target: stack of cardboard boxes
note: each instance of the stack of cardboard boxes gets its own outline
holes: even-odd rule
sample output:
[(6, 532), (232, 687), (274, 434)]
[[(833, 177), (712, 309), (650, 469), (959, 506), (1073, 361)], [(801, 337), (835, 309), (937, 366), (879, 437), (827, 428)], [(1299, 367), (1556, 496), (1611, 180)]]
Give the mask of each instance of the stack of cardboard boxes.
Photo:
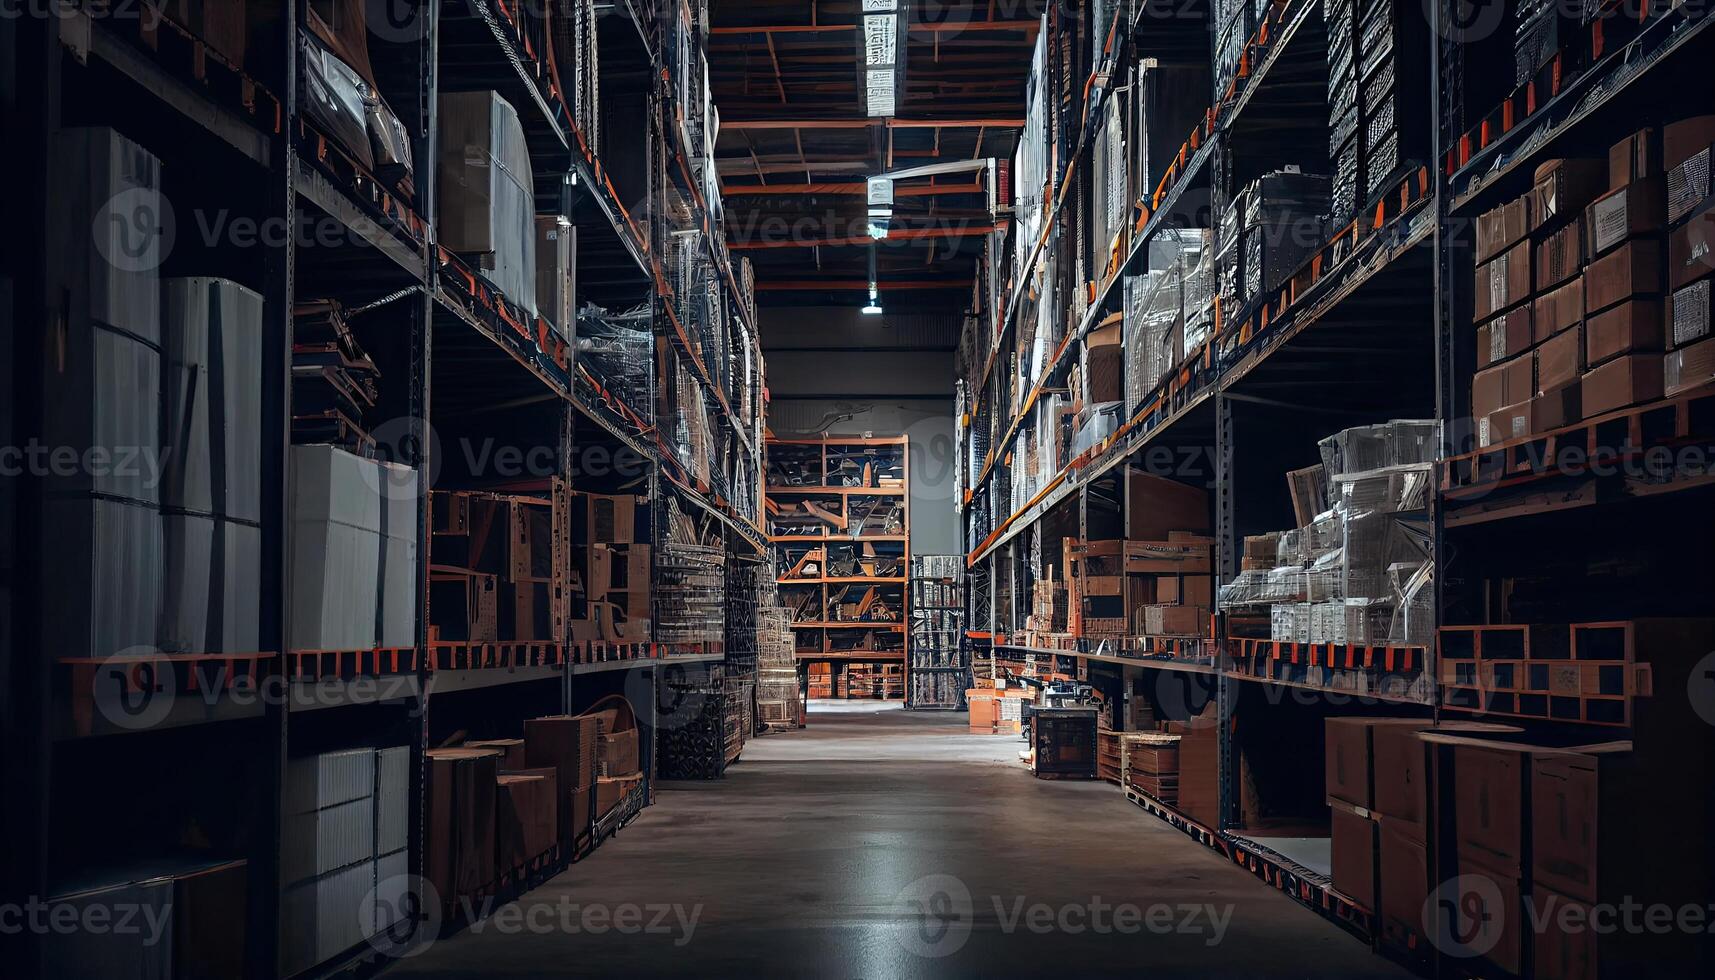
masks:
[(552, 769), (555, 773), (558, 814), (558, 839), (564, 848), (576, 850), (588, 833), (592, 817), (594, 787), (598, 773), (599, 725), (596, 717), (563, 715), (527, 720), (524, 727), (526, 762), (531, 770)]
[(648, 643), (651, 637), (651, 584), (653, 552), (646, 532), (638, 531), (638, 497), (584, 494), (582, 533), (576, 537), (581, 544), (574, 548), (574, 570), (583, 588), (583, 604), (575, 603), (570, 638), (575, 642)]
[(1208, 536), (1211, 510), (1206, 490), (1169, 479), (1133, 472), (1128, 487), (1127, 541), (1124, 546), (1124, 569), (1133, 636), (1195, 637), (1210, 635), (1213, 600), (1213, 539)]
[(1474, 315), (1477, 354), (1471, 406), (1481, 447), (1549, 431), (1686, 390), (1715, 378), (1715, 348), (1696, 345), (1709, 334), (1709, 278), (1715, 271), (1708, 244), (1715, 218), (1708, 192), (1707, 151), (1715, 136), (1715, 117), (1698, 117), (1635, 133), (1611, 148), (1607, 159), (1555, 159), (1538, 167), (1533, 191), (1478, 218)]

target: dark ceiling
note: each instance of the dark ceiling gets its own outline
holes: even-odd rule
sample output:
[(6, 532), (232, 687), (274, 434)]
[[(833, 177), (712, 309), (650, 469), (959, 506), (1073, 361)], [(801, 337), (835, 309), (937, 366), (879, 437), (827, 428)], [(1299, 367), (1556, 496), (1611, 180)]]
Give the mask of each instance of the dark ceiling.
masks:
[[(903, 40), (903, 84), (893, 118), (868, 118), (860, 78), (863, 63), (856, 0), (712, 0), (709, 60), (713, 93), (722, 118), (716, 156), (724, 190), (727, 237), (733, 250), (755, 263), (759, 303), (776, 306), (864, 305), (870, 272), (864, 180), (884, 172), (985, 157), (1010, 160), (1021, 126), (1030, 61), (1044, 0), (903, 0), (911, 28)], [(954, 174), (899, 183), (891, 237), (875, 249), (883, 303), (890, 311), (941, 312), (967, 309), (984, 232), (993, 225), (985, 190), (976, 174)]]

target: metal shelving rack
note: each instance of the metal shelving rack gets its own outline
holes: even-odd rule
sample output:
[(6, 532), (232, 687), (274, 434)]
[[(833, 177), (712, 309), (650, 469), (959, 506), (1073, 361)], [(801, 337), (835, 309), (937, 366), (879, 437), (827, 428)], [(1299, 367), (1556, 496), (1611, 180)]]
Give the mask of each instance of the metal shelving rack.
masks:
[[(428, 748), (467, 715), (458, 697), (518, 696), (517, 717), (581, 710), (607, 693), (626, 692), (652, 732), (661, 664), (718, 662), (722, 655), (652, 644), (642, 659), (575, 663), (569, 643), (432, 643), (428, 626), (429, 482), (420, 480), (415, 641), (410, 648), (333, 651), (293, 650), (287, 636), (290, 584), (287, 542), (293, 306), (301, 299), (332, 297), (387, 319), (389, 356), (402, 367), (384, 382), (404, 432), (389, 446), (395, 459), (432, 474), (460, 450), (424, 437), (435, 430), (505, 436), (484, 426), (525, 404), (543, 445), (565, 463), (588, 445), (638, 459), (643, 477), (572, 476), (577, 489), (673, 495), (720, 527), (728, 550), (757, 559), (768, 552), (760, 524), (762, 354), (753, 311), (719, 233), (718, 204), (698, 191), (681, 119), (698, 108), (677, 105), (664, 36), (690, 29), (700, 52), (705, 21), (682, 6), (640, 15), (631, 3), (601, 19), (602, 55), (640, 85), (648, 126), (638, 137), (650, 189), (640, 203), (623, 201), (597, 144), (580, 131), (543, 51), (527, 38), (524, 8), (504, 0), (427, 0), (388, 8), (395, 19), (369, 37), (385, 92), (409, 135), (417, 179), (410, 199), (364, 169), (299, 113), (303, 97), (298, 42), (308, 4), (279, 3), (279, 31), (249, 36), (249, 72), (173, 21), (142, 17), (125, 5), (89, 1), (41, 18), (0, 18), (0, 107), (9, 133), (31, 134), (5, 164), (15, 200), (35, 203), (13, 211), (0, 270), (8, 363), (45, 364), (45, 338), (10, 324), (56, 322), (64, 277), (41, 249), (56, 221), (48, 148), (59, 129), (75, 125), (115, 126), (183, 172), (209, 171), (180, 188), (179, 255), (192, 251), (197, 219), (219, 208), (295, 230), (305, 220), (338, 230), (333, 243), (267, 236), (223, 269), (264, 296), (262, 523), (261, 652), (79, 663), (13, 653), (55, 649), (34, 611), (43, 607), (39, 577), (25, 573), (54, 542), (42, 521), (44, 480), (16, 481), (16, 511), (5, 513), (6, 596), (7, 733), (22, 765), (8, 768), (8, 798), (35, 802), (6, 811), (13, 847), (4, 871), (7, 894), (53, 896), (70, 863), (100, 867), (100, 851), (67, 841), (58, 826), (79, 815), (64, 794), (68, 778), (102, 783), (104, 765), (128, 769), (205, 737), (243, 749), (244, 765), (217, 775), (232, 798), (253, 808), (235, 857), (248, 861), (245, 976), (281, 976), (283, 781), (290, 756), (347, 744), (411, 745), (410, 871), (423, 873)], [(589, 244), (578, 287), (659, 299), (653, 324), (667, 363), (689, 365), (728, 467), (715, 481), (690, 475), (656, 424), (605, 391), (565, 342), (436, 241), (437, 97), (448, 90), (499, 90), (520, 114), (535, 176), (537, 213), (568, 215)], [(747, 391), (710, 370), (715, 352), (689, 334), (664, 278), (665, 238), (654, 196), (671, 184), (688, 188), (693, 220), (703, 226), (719, 303), (754, 370)], [(54, 379), (20, 367), (5, 416), (7, 443), (41, 434), (43, 395)], [(115, 725), (105, 707), (164, 698), (174, 710), (150, 727)], [(649, 799), (653, 739), (644, 739), (645, 793), (597, 826), (609, 834)], [(28, 937), (12, 968), (36, 976), (45, 967), (39, 937)], [(377, 957), (362, 945), (329, 971)], [(101, 813), (136, 801), (106, 800)]]
[[(771, 533), (768, 538), (775, 553), (776, 584), (783, 590), (812, 587), (821, 613), (817, 619), (796, 621), (791, 624), (798, 633), (813, 630), (821, 635), (815, 649), (798, 648), (799, 664), (826, 663), (838, 670), (850, 663), (907, 665), (906, 641), (910, 612), (909, 579), (910, 559), (910, 454), (908, 437), (852, 437), (826, 436), (820, 439), (767, 439), (769, 451), (813, 451), (820, 475), (817, 485), (788, 485), (770, 482), (765, 489), (765, 506), (771, 518), (783, 501), (820, 497), (838, 499), (837, 518), (850, 521), (853, 498), (898, 501), (902, 518), (897, 530), (869, 531), (861, 525), (849, 534), (832, 527), (821, 527), (818, 533)], [(902, 476), (898, 485), (829, 485), (829, 454), (862, 456), (873, 451), (895, 456)], [(836, 621), (828, 611), (830, 604), (851, 587), (885, 589), (897, 596), (897, 619), (882, 622)], [(881, 543), (888, 549), (887, 560), (893, 561), (892, 548), (898, 547), (896, 574), (829, 576), (828, 546), (848, 544), (861, 550)], [(897, 634), (901, 640), (898, 650), (838, 648), (830, 632), (838, 629)], [(803, 548), (807, 553), (804, 560), (816, 563), (816, 576), (795, 575), (784, 557), (788, 548)], [(908, 668), (903, 681), (909, 690)]]
[[(1490, 36), (1471, 37), (1449, 2), (1400, 8), (1427, 44), (1426, 158), (1398, 172), (1390, 190), (1360, 202), (1356, 220), (1336, 229), (1279, 291), (1242, 310), (1221, 310), (1213, 336), (1176, 366), (1107, 440), (1073, 459), (1016, 509), (1010, 503), (1021, 434), (1031, 427), (1048, 391), (1062, 390), (1090, 329), (1123, 307), (1122, 277), (1147, 268), (1149, 245), (1170, 228), (1205, 228), (1220, 252), (1220, 213), (1241, 180), (1298, 160), (1274, 145), (1298, 123), (1319, 135), (1329, 126), (1324, 91), (1302, 96), (1307, 70), (1325, 56), (1321, 0), (1278, 0), (1262, 5), (1234, 77), (1210, 93), (1210, 108), (1171, 162), (1150, 174), (1114, 263), (1074, 286), (1089, 298), (1041, 375), (1010, 391), (1007, 367), (1023, 356), (1017, 340), (1039, 287), (1031, 277), (1055, 249), (1072, 250), (1056, 226), (1064, 208), (1077, 206), (1093, 133), (1119, 78), (1171, 38), (1149, 3), (1117, 3), (1119, 30), (1084, 64), (1068, 68), (1078, 82), (1057, 171), (1049, 176), (1047, 225), (1038, 241), (992, 240), (985, 284), (975, 290), (980, 325), (961, 347), (961, 504), (971, 581), (969, 637), (1018, 671), (1085, 676), (1100, 669), (1197, 692), (1215, 707), (1220, 743), (1220, 819), (1201, 822), (1134, 791), (1132, 800), (1360, 937), (1374, 942), (1378, 929), (1370, 912), (1333, 890), (1330, 880), (1253, 839), (1242, 824), (1234, 719), (1258, 699), (1296, 691), (1359, 698), (1352, 681), (1407, 678), (1409, 684), (1362, 694), (1377, 711), (1467, 718), (1438, 684), (1434, 646), (1378, 647), (1240, 640), (1220, 616), (1212, 640), (1142, 639), (1135, 650), (1039, 649), (1014, 644), (1029, 601), (1027, 565), (1050, 524), (1067, 537), (1086, 534), (1096, 492), (1158, 453), (1209, 452), (1210, 465), (1192, 475), (1211, 489), (1218, 586), (1237, 574), (1242, 536), (1269, 529), (1261, 494), (1284, 495), (1278, 441), (1314, 442), (1349, 425), (1411, 417), (1442, 420), (1440, 487), (1431, 507), (1436, 621), (1452, 622), (1449, 575), (1473, 576), (1471, 531), (1633, 499), (1661, 500), (1708, 485), (1707, 476), (1567, 481), (1527, 460), (1543, 436), (1478, 451), (1468, 418), (1471, 331), (1457, 315), (1470, 281), (1470, 225), (1478, 214), (1529, 189), (1532, 167), (1555, 156), (1605, 153), (1607, 146), (1663, 111), (1647, 95), (1713, 49), (1708, 11), (1683, 5), (1651, 5), (1640, 23), (1602, 5), (1617, 20), (1573, 33), (1561, 55), (1527, 84), (1474, 97), (1468, 53)], [(1645, 435), (1639, 454), (1654, 446), (1715, 444), (1707, 388), (1579, 425), (1559, 435), (1581, 445), (1603, 425)], [(1210, 3), (1186, 7), (1210, 63), (1216, 42)], [(1510, 35), (1479, 55), (1510, 69)], [(1057, 38), (1071, 29), (1050, 15), (1043, 28)], [(1027, 257), (1014, 277), (1014, 250)]]

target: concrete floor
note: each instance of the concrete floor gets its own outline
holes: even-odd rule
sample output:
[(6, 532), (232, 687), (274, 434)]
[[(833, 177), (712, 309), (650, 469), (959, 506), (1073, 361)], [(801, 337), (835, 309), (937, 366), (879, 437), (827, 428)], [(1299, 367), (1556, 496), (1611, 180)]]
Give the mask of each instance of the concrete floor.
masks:
[(911, 713), (873, 703), (813, 708), (808, 730), (754, 740), (723, 782), (661, 784), (657, 804), (593, 855), (484, 924), (462, 932), (397, 965), (390, 975), (428, 978), (602, 976), (1000, 977), (1025, 975), (1278, 976), (1408, 976), (1366, 946), (1131, 804), (1110, 784), (1036, 780), (1018, 763), (1019, 739), (967, 735), (963, 715)]

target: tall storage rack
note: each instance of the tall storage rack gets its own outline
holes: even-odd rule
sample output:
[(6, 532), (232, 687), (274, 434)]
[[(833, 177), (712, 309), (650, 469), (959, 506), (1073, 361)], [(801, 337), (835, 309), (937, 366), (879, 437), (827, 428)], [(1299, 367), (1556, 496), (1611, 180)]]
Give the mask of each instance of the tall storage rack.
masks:
[[(1686, 5), (1585, 4), (1581, 19), (1554, 5), (1490, 5), (1472, 22), (1464, 5), (1285, 0), (1176, 7), (1100, 1), (1046, 14), (1034, 84), (1048, 96), (1033, 112), (1015, 175), (1020, 208), (994, 237), (960, 357), (961, 504), (971, 581), (969, 637), (991, 649), (996, 672), (1079, 675), (1108, 693), (1114, 731), (1168, 727), (1179, 770), (1125, 782), (1128, 798), (1386, 952), (1427, 970), (1553, 974), (1553, 945), (1460, 957), (1431, 943), (1417, 903), (1403, 917), (1334, 885), (1326, 861), (1293, 841), (1329, 834), (1322, 729), (1329, 717), (1399, 716), (1429, 724), (1482, 720), (1524, 728), (1511, 739), (1567, 746), (1628, 738), (1650, 785), (1671, 785), (1708, 770), (1702, 748), (1676, 763), (1703, 701), (1680, 680), (1706, 645), (1708, 568), (1680, 543), (1709, 530), (1706, 452), (1715, 442), (1706, 300), (1709, 269), (1695, 260), (1708, 210), (1709, 100), (1679, 83), (1715, 50), (1707, 10)], [(1408, 473), (1417, 510), (1391, 514), (1423, 551), (1391, 624), (1361, 635), (1320, 623), (1290, 634), (1233, 599), (1278, 561), (1279, 528), (1309, 528), (1330, 498), (1314, 477), (1318, 463), (1338, 487)], [(1168, 631), (1093, 622), (1089, 576), (1162, 577), (1165, 544), (1194, 549), (1206, 539), (1214, 596)], [(1578, 348), (1544, 366), (1541, 337), (1493, 315), (1535, 296), (1537, 285), (1602, 278), (1603, 298), (1564, 317)], [(1318, 220), (1281, 221), (1267, 240), (1269, 188), (1301, 183), (1293, 172), (1336, 176)], [(1107, 382), (1090, 370), (1124, 332), (1124, 393), (1117, 408), (1076, 403), (1076, 392)], [(1533, 375), (1473, 420), (1473, 372), (1510, 364)], [(1542, 180), (1578, 209), (1600, 198), (1609, 208), (1530, 224), (1518, 203)], [(1178, 289), (1170, 319), (1183, 346), (1165, 356), (1137, 345), (1164, 285)], [(1150, 85), (1193, 85), (1209, 108), (1185, 124), (1152, 100)], [(1466, 868), (1450, 843), (1427, 855), (1425, 891)], [(1171, 500), (1183, 505), (1174, 542), (1138, 534)], [(1490, 268), (1496, 249), (1522, 241), (1523, 286)], [(1426, 424), (1389, 428), (1369, 471), (1351, 453), (1393, 419)], [(1637, 861), (1663, 867), (1659, 848), (1602, 838)], [(1673, 678), (1666, 687), (1624, 681), (1628, 669)], [(1646, 821), (1651, 804), (1620, 799), (1616, 809)], [(1707, 874), (1708, 855), (1700, 847), (1680, 867)], [(1118, 188), (1124, 220), (1098, 205)], [(1590, 410), (1567, 409), (1580, 381)], [(1555, 231), (1584, 218), (1586, 239)], [(1617, 954), (1592, 944), (1589, 968)], [(1199, 246), (1214, 268), (1183, 262)], [(1503, 879), (1528, 890), (1531, 869)], [(1122, 756), (1159, 752), (1122, 741)], [(1062, 416), (1081, 439), (1055, 435)], [(1123, 177), (1108, 165), (1122, 143)], [(1336, 821), (1370, 811), (1332, 808)]]
[(791, 611), (799, 663), (818, 666), (829, 688), (826, 696), (840, 697), (856, 664), (867, 677), (869, 696), (903, 700), (908, 682), (906, 664), (910, 560), (910, 455), (907, 437), (828, 437), (810, 440), (768, 439), (766, 510), (780, 601)]
[[(132, 215), (129, 198), (107, 202), (120, 216), (155, 223), (154, 252), (105, 258), (130, 273), (226, 277), (260, 297), (260, 430), (238, 434), (260, 448), (259, 582), (229, 600), (255, 603), (257, 641), (217, 653), (110, 650), (57, 634), (40, 611), (57, 601), (33, 570), (56, 551), (76, 551), (45, 518), (62, 489), (37, 476), (5, 481), (7, 734), (21, 765), (7, 767), (8, 825), (7, 894), (53, 897), (126, 882), (137, 858), (197, 870), (223, 921), (208, 942), (237, 974), (262, 978), (334, 970), (383, 956), (388, 943), (322, 934), (310, 963), (283, 938), (303, 926), (301, 901), (287, 897), (303, 855), (288, 853), (286, 808), (304, 804), (293, 760), (377, 747), (409, 796), (387, 825), (405, 844), (381, 872), (430, 876), (428, 750), (456, 736), (516, 739), (526, 718), (586, 711), (612, 695), (626, 695), (640, 721), (642, 785), (597, 819), (578, 847), (481, 885), (492, 894), (522, 887), (579, 856), (650, 802), (661, 667), (690, 670), (722, 661), (723, 635), (692, 643), (656, 642), (644, 599), (623, 629), (608, 620), (580, 635), (573, 623), (597, 604), (591, 550), (633, 564), (602, 587), (647, 596), (648, 551), (669, 509), (694, 516), (714, 548), (756, 561), (768, 553), (760, 522), (762, 372), (753, 303), (722, 243), (711, 113), (701, 87), (705, 19), (699, 3), (650, 8), (622, 1), (598, 18), (591, 4), (543, 6), (476, 0), (391, 4), (386, 23), (363, 23), (369, 3), (171, 5), (73, 4), (54, 17), (0, 18), (1, 104), (8, 133), (27, 134), (6, 164), (17, 202), (4, 247), (6, 443), (44, 437), (67, 344), (83, 343), (83, 324), (65, 303), (78, 270), (41, 246), (69, 234), (56, 203), (77, 199), (50, 149), (78, 127), (112, 127), (137, 145), (120, 174), (168, 203)], [(293, 443), (330, 440), (412, 475), (387, 491), (382, 524), (407, 596), (402, 640), (323, 650), (292, 641), (294, 592), (319, 583), (292, 554), (294, 490), (307, 477)], [(438, 141), (454, 93), (502, 100), (518, 122), (536, 218), (576, 235), (575, 290), (555, 314), (501, 288), (504, 266), (454, 251), (436, 225), (446, 189)], [(359, 61), (397, 120), (356, 141), (328, 131), (321, 73)], [(611, 331), (586, 342), (566, 311), (591, 303), (604, 310), (643, 309), (643, 358), (622, 376), (603, 372), (604, 357), (625, 356)], [(374, 410), (362, 423), (301, 401), (306, 345), (316, 345), (340, 383), (375, 377), (378, 391), (340, 390)], [(49, 971), (57, 952), (40, 936), (8, 962), (26, 976)], [(479, 571), (476, 542), (491, 541), (513, 560), (499, 577)], [(135, 833), (117, 842), (99, 815), (129, 811)], [(635, 522), (615, 525), (603, 508), (639, 501)], [(194, 854), (137, 851), (200, 838)], [(625, 730), (626, 711), (608, 711), (605, 731)], [(474, 533), (471, 512), (502, 515)], [(315, 16), (331, 41), (306, 42)]]

